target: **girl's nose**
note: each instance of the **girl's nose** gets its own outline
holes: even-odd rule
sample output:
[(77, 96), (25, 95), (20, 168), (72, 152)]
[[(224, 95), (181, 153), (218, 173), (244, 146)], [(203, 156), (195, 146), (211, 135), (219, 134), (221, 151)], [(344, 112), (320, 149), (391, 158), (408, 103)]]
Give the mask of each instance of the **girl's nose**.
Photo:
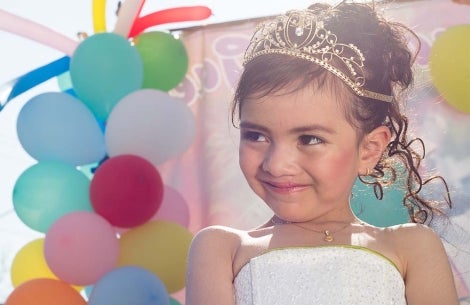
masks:
[(264, 157), (262, 165), (262, 170), (268, 173), (272, 176), (277, 177), (283, 176), (290, 175), (294, 174), (297, 167), (296, 161), (295, 151), (294, 151), (288, 147), (284, 147), (280, 145), (271, 144)]

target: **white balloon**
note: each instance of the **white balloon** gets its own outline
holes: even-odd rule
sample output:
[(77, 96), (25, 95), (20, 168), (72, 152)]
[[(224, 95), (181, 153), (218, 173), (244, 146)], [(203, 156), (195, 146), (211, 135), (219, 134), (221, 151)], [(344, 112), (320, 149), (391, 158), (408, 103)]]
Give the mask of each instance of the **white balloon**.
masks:
[(191, 110), (183, 101), (169, 96), (168, 93), (153, 89), (143, 89), (132, 92), (119, 101), (109, 115), (105, 132), (105, 141), (109, 157), (124, 154), (132, 154), (140, 156), (157, 165), (179, 155), (188, 149), (195, 135), (195, 120)]

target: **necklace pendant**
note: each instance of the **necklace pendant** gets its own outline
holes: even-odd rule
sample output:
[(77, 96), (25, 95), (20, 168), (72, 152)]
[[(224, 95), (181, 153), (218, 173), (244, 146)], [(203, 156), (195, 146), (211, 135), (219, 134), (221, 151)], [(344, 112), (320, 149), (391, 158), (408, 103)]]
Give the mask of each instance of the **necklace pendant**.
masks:
[(334, 239), (332, 235), (330, 235), (330, 231), (326, 230), (324, 232), (325, 235), (323, 239), (326, 242), (330, 242), (334, 241)]

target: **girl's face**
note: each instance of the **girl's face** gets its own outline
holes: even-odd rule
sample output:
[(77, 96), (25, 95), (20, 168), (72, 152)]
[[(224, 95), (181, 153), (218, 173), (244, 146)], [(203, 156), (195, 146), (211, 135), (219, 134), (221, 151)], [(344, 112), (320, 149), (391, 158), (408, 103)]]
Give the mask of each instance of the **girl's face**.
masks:
[(297, 92), (285, 94), (281, 92), (275, 95), (244, 101), (241, 110), (240, 132), (241, 132), (239, 156), (241, 168), (249, 184), (256, 194), (262, 198), (274, 213), (285, 220), (298, 222), (311, 220), (328, 221), (344, 218), (345, 213), (350, 213), (349, 200), (353, 184), (360, 170), (364, 170), (356, 131), (346, 120), (342, 110), (332, 94), (328, 92), (315, 92), (312, 88), (308, 87)]

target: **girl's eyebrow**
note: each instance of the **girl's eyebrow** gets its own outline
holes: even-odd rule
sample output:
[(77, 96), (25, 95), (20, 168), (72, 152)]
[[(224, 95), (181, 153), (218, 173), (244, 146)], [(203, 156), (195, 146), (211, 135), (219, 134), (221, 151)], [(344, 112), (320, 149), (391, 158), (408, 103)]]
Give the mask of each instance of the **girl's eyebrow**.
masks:
[[(322, 132), (330, 134), (334, 134), (338, 133), (334, 130), (328, 127), (322, 125), (316, 124), (313, 124), (309, 125), (296, 127), (290, 130), (289, 129), (289, 133), (294, 134), (310, 132)], [(241, 128), (258, 130), (266, 133), (269, 132), (269, 129), (261, 125), (254, 123), (245, 121), (240, 123)]]

